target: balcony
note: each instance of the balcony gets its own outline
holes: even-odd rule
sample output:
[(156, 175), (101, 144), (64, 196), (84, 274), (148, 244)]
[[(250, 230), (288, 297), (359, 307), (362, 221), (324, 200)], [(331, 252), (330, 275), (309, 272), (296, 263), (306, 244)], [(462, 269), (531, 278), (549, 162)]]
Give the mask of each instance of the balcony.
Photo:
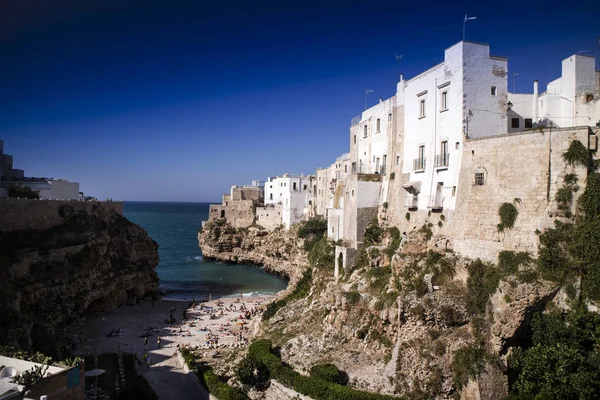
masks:
[(413, 171), (424, 171), (426, 167), (426, 158), (418, 158), (413, 160)]
[(405, 206), (410, 209), (417, 209), (418, 207), (418, 195), (415, 195), (409, 194), (406, 199), (406, 203)]
[(435, 162), (434, 166), (437, 170), (438, 169), (448, 168), (449, 164), (449, 153), (443, 153), (445, 154), (436, 155), (435, 158)]
[(429, 208), (433, 210), (442, 210), (443, 208), (443, 197), (438, 195), (439, 196), (436, 196), (431, 198), (430, 197), (428, 209)]

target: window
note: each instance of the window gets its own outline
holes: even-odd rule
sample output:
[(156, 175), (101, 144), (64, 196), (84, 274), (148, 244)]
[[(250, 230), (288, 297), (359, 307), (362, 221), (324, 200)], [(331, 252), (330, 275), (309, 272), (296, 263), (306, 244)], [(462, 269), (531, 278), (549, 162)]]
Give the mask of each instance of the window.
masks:
[(588, 94), (590, 93), (586, 94), (586, 102), (590, 102), (594, 100), (594, 95), (592, 94)]
[(441, 95), (441, 111), (445, 111), (448, 109), (447, 102), (447, 91), (443, 91)]
[(442, 141), (441, 143), (440, 152), (443, 156), (444, 155), (448, 153), (448, 141)]
[(452, 197), (455, 197), (456, 195), (456, 186), (453, 186), (452, 189)]
[(419, 160), (423, 160), (425, 156), (424, 151), (425, 147), (426, 146), (423, 145), (419, 146), (418, 154), (418, 158)]
[(419, 117), (421, 118), (425, 117), (425, 99), (421, 99), (420, 102)]
[(388, 116), (388, 122), (391, 122), (392, 120), (392, 113), (389, 113)]
[(475, 173), (475, 185), (478, 186), (483, 186), (485, 182), (484, 183), (485, 176), (483, 172), (477, 172), (479, 173)]
[(526, 118), (524, 122), (525, 126), (524, 124), (525, 129), (529, 129), (533, 128), (532, 119), (530, 118)]
[(511, 127), (514, 128), (519, 128), (519, 118), (512, 118), (511, 121)]
[(455, 149), (459, 149), (460, 144), (461, 143), (457, 142), (455, 144)]
[(352, 197), (354, 197), (354, 190), (352, 190)]
[(497, 90), (496, 86), (492, 86), (491, 89), (491, 94), (492, 96), (496, 96), (497, 94)]
[(367, 136), (367, 125), (365, 125), (364, 128), (364, 136), (362, 137), (366, 138)]
[(270, 196), (270, 200), (273, 200), (273, 193), (271, 193)]
[(293, 182), (293, 190), (296, 191), (297, 189), (297, 183), (295, 182)]
[(307, 184), (303, 185), (303, 190), (306, 191), (307, 189), (307, 185), (305, 185)]
[(343, 166), (345, 167), (344, 170), (345, 168), (345, 173), (347, 173), (347, 165)]
[(376, 132), (380, 132), (380, 119), (378, 118), (376, 122)]
[(399, 164), (400, 157), (398, 155), (396, 158), (396, 165), (400, 165)]
[(354, 135), (353, 138), (353, 143), (356, 144), (356, 135)]
[(270, 185), (270, 189), (272, 189), (272, 185)]

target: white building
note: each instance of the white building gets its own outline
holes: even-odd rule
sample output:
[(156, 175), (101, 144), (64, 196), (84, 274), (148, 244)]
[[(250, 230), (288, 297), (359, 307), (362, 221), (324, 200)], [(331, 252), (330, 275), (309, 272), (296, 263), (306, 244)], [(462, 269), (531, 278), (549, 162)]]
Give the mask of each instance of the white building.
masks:
[(392, 128), (393, 110), (396, 104), (396, 96), (384, 101), (381, 98), (378, 104), (366, 110), (361, 114), (358, 131), (352, 134), (353, 155), (357, 158), (352, 161), (352, 171), (356, 173), (385, 175), (388, 155), (388, 139), (392, 132)]
[(33, 191), (39, 191), (40, 199), (49, 200), (77, 200), (81, 198), (79, 191), (79, 183), (70, 181), (63, 179), (45, 179), (27, 178), (23, 181), (23, 185), (30, 187)]
[(283, 174), (283, 176), (273, 177), (269, 177), (265, 183), (265, 194), (264, 205), (271, 205), (281, 204), (282, 225), (287, 229), (308, 215), (309, 203), (312, 199), (311, 176)]
[(404, 122), (403, 131), (404, 139), (402, 174), (409, 174), (409, 182), (403, 186), (407, 192), (406, 206), (410, 209), (454, 209), (456, 201), (456, 192), (460, 167), (463, 138), (478, 138), (506, 133), (507, 107), (507, 58), (491, 56), (488, 45), (462, 41), (446, 49), (443, 62), (409, 80), (402, 79), (397, 86), (397, 104), (403, 106)]
[(548, 83), (546, 91), (538, 95), (538, 80), (534, 81), (532, 94), (523, 94), (509, 93), (508, 97), (510, 109), (508, 123), (508, 132), (516, 132), (543, 126), (561, 127), (592, 126), (600, 123), (600, 72), (595, 70), (595, 57), (575, 54), (562, 61), (562, 71), (560, 77)]

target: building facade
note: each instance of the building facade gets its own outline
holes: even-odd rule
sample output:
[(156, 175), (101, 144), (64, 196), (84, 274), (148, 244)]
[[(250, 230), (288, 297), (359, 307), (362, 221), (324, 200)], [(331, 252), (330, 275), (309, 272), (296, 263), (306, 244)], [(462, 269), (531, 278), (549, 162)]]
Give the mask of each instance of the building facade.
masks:
[(533, 94), (523, 94), (509, 93), (508, 97), (510, 109), (507, 128), (509, 133), (542, 127), (557, 127), (594, 126), (600, 122), (600, 72), (595, 70), (595, 58), (584, 55), (576, 54), (562, 60), (561, 77), (548, 83), (546, 92), (539, 94), (538, 81), (533, 81)]

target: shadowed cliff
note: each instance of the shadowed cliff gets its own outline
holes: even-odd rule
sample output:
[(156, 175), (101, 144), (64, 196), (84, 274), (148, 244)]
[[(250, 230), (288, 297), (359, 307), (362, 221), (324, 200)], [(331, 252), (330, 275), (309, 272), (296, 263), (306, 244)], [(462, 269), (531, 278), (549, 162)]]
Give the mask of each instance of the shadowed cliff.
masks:
[[(42, 208), (52, 223), (39, 223), (40, 229), (31, 224), (24, 224), (28, 229), (0, 229), (0, 272), (2, 279), (0, 294), (0, 344), (10, 344), (52, 355), (60, 355), (62, 333), (65, 328), (87, 313), (110, 310), (126, 303), (128, 299), (139, 298), (156, 291), (158, 287), (158, 277), (155, 271), (158, 261), (158, 244), (148, 236), (144, 229), (128, 220), (114, 210), (114, 205), (98, 203), (38, 202), (39, 206), (32, 202), (26, 205), (8, 201), (0, 203), (0, 215), (7, 219), (26, 218), (22, 214), (23, 208)], [(9, 226), (10, 221), (1, 220), (0, 225)]]

